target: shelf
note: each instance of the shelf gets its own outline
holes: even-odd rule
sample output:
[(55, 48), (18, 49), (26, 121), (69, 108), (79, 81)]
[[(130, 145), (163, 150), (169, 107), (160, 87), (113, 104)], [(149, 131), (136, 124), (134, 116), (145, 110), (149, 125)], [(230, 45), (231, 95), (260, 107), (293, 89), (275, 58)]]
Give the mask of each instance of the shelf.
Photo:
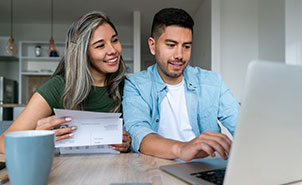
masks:
[(13, 61), (17, 62), (18, 60), (18, 58), (14, 56), (0, 56), (0, 63), (1, 61), (5, 62), (9, 62)]
[(131, 43), (122, 43), (122, 45), (121, 43), (122, 47), (126, 47), (133, 48), (133, 44)]
[[(56, 69), (63, 55), (65, 46), (64, 42), (56, 42), (56, 46), (60, 57), (49, 57), (48, 52), (48, 47), (49, 41), (20, 41), (19, 44), (19, 99), (19, 103), (27, 103), (36, 89), (46, 82)], [(36, 56), (35, 50), (37, 46), (40, 46), (40, 56)]]
[(132, 58), (124, 58), (122, 59), (126, 62), (131, 62), (132, 64), (133, 60)]
[(52, 61), (50, 60), (57, 61), (58, 61), (62, 58), (60, 57), (34, 57), (22, 56), (21, 59), (25, 60), (29, 60), (44, 61)]
[(24, 76), (49, 76), (53, 74), (54, 73), (46, 72), (21, 72), (21, 75)]

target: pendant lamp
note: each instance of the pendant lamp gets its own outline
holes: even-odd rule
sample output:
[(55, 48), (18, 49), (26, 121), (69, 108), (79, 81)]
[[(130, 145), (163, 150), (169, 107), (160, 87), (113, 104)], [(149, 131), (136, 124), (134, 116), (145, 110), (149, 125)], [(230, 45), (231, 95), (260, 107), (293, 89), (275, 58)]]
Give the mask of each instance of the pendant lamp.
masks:
[(13, 37), (13, 0), (11, 0), (11, 9), (10, 14), (11, 12), (10, 19), (10, 27), (11, 25), (10, 33), (10, 37), (8, 41), (5, 46), (5, 50), (7, 54), (12, 55), (16, 54), (18, 50), (18, 49)]
[(49, 46), (48, 50), (50, 58), (51, 57), (56, 57), (60, 56), (58, 54), (57, 48), (55, 42), (53, 38), (53, 0), (51, 0), (51, 37), (49, 41)]

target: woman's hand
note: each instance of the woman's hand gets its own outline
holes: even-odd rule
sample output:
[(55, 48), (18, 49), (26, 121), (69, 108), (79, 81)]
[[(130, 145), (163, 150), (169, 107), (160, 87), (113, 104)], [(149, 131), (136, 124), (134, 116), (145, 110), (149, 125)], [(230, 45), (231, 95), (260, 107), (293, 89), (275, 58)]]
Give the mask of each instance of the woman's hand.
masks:
[(125, 153), (125, 152), (129, 152), (130, 150), (129, 148), (131, 144), (131, 137), (129, 133), (127, 131), (123, 130), (123, 143), (121, 144), (111, 145), (113, 148), (115, 150)]
[(74, 135), (73, 134), (72, 132), (76, 130), (77, 128), (73, 126), (69, 126), (68, 124), (65, 124), (69, 122), (72, 120), (70, 117), (66, 117), (58, 118), (55, 116), (51, 116), (49, 117), (48, 117), (38, 120), (36, 128), (36, 130), (53, 130), (56, 134), (56, 141), (62, 140), (65, 139), (69, 138)]

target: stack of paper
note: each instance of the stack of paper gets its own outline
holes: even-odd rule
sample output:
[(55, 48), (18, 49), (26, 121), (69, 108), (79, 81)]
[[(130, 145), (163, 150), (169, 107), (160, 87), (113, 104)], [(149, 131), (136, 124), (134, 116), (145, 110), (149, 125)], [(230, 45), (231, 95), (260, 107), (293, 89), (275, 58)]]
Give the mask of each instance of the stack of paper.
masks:
[(75, 134), (71, 138), (59, 141), (56, 142), (56, 148), (60, 148), (61, 154), (72, 153), (120, 153), (111, 148), (110, 144), (122, 144), (122, 124), (121, 113), (104, 113), (83, 111), (79, 111), (58, 109), (54, 109), (56, 117), (71, 117), (72, 121), (60, 126), (63, 127), (76, 126), (77, 130), (73, 132)]

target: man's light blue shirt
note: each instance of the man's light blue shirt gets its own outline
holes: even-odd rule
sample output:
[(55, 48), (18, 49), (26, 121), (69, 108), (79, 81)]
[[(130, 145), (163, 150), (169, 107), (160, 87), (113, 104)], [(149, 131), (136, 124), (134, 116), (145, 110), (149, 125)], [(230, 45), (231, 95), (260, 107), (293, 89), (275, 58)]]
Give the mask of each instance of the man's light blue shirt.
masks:
[[(239, 111), (239, 105), (219, 75), (213, 71), (209, 71), (196, 67), (187, 66), (184, 71), (185, 91), (185, 95), (189, 120), (195, 135), (197, 136), (206, 131), (220, 132), (220, 128), (217, 121), (218, 120), (233, 134), (237, 122)], [(131, 147), (134, 152), (139, 152), (141, 142), (145, 136), (151, 133), (157, 133), (160, 117), (160, 105), (168, 90), (167, 86), (161, 78), (158, 72), (156, 63), (144, 71), (137, 73), (127, 75), (124, 88), (123, 105), (123, 110), (124, 128), (131, 134), (132, 140)]]

